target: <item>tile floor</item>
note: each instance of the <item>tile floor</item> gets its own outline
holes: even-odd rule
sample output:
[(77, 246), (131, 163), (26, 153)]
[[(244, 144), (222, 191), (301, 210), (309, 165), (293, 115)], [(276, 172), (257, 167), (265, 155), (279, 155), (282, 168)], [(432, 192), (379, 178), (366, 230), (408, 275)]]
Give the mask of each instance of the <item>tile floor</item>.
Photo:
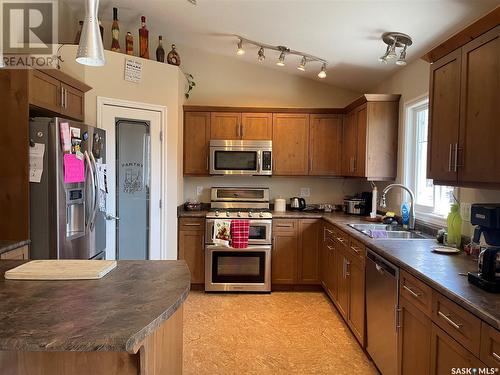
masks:
[(322, 292), (274, 292), (270, 294), (206, 294), (202, 292), (191, 292), (184, 306), (184, 375), (258, 374), (378, 374), (377, 370), (367, 358), (332, 304)]

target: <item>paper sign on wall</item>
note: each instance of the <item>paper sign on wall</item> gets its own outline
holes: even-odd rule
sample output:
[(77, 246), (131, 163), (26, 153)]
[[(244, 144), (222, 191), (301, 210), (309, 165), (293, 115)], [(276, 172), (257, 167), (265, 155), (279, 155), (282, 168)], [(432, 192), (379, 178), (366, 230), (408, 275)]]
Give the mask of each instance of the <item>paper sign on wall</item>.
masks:
[(84, 161), (79, 159), (73, 154), (64, 154), (64, 183), (73, 183), (84, 182), (85, 178), (85, 174)]
[(41, 143), (35, 143), (34, 146), (29, 148), (29, 169), (30, 167), (29, 176), (29, 181), (31, 182), (40, 183), (43, 171), (43, 161), (45, 148), (45, 144)]
[(135, 82), (133, 83), (138, 83), (141, 81), (142, 77), (142, 62), (130, 59), (125, 59), (125, 68), (124, 77), (126, 81)]

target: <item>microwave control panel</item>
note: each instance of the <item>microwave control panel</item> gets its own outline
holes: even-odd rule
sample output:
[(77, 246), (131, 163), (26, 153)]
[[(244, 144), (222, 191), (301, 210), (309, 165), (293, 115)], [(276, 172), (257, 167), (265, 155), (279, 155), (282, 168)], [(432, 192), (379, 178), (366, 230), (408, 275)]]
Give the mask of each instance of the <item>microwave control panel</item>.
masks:
[(272, 169), (272, 155), (271, 157), (272, 152), (270, 151), (263, 151), (262, 154), (262, 170), (265, 171), (271, 171)]

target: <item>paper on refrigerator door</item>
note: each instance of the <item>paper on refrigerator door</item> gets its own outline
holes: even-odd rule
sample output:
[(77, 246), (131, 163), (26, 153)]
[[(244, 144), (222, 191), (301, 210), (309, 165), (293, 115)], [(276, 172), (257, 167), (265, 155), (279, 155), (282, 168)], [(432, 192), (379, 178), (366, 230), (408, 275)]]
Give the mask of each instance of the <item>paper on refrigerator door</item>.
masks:
[(41, 143), (35, 143), (34, 146), (29, 148), (29, 168), (30, 166), (29, 175), (29, 182), (40, 183), (43, 172), (43, 161), (45, 148), (45, 144)]
[(107, 179), (106, 175), (107, 171), (106, 169), (107, 165), (102, 163), (96, 162), (96, 170), (98, 190), (97, 195), (98, 193), (98, 207), (101, 212), (106, 212), (106, 195), (108, 191), (107, 188)]

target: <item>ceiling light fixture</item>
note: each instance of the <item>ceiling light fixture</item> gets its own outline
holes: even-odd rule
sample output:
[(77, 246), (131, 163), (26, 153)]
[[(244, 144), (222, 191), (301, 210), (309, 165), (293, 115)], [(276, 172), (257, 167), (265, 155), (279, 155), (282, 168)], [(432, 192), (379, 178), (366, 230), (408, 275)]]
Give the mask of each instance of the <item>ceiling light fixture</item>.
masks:
[(265, 49), (279, 52), (279, 56), (276, 65), (281, 67), (285, 66), (285, 59), (287, 55), (293, 55), (301, 57), (300, 63), (297, 67), (298, 70), (305, 71), (306, 63), (313, 62), (318, 62), (322, 64), (321, 70), (318, 74), (319, 78), (326, 78), (326, 71), (327, 61), (319, 57), (291, 49), (285, 46), (275, 46), (251, 40), (238, 35), (233, 35), (238, 38), (237, 40), (237, 54), (240, 55), (244, 54), (243, 43), (249, 45), (253, 45), (259, 48), (257, 56), (259, 62), (265, 61)]
[(189, 0), (187, 1), (193, 5), (197, 5), (197, 0)]
[(322, 68), (321, 66), (321, 70), (318, 74), (318, 76), (321, 80), (322, 79), (326, 78), (326, 63), (323, 63)]
[[(387, 32), (382, 35), (382, 41), (387, 45), (385, 54), (378, 59), (381, 63), (386, 63), (390, 60), (396, 60), (395, 63), (400, 66), (406, 65), (406, 52), (408, 47), (412, 45), (412, 41), (411, 37), (405, 34), (397, 32)], [(397, 52), (397, 47), (402, 49), (398, 59)]]
[(258, 52), (258, 61), (261, 62), (265, 60), (264, 48), (262, 47), (261, 46)]
[(237, 45), (237, 55), (238, 55), (242, 56), (241, 55), (245, 54), (245, 50), (243, 48), (243, 43), (242, 39), (240, 39)]
[(91, 66), (103, 66), (105, 62), (104, 50), (99, 27), (98, 12), (99, 0), (86, 0), (86, 11), (79, 44), (77, 50), (76, 61), (81, 64)]
[(297, 69), (301, 71), (305, 71), (305, 66), (307, 62), (307, 60), (305, 56), (303, 56), (299, 65), (297, 68)]

